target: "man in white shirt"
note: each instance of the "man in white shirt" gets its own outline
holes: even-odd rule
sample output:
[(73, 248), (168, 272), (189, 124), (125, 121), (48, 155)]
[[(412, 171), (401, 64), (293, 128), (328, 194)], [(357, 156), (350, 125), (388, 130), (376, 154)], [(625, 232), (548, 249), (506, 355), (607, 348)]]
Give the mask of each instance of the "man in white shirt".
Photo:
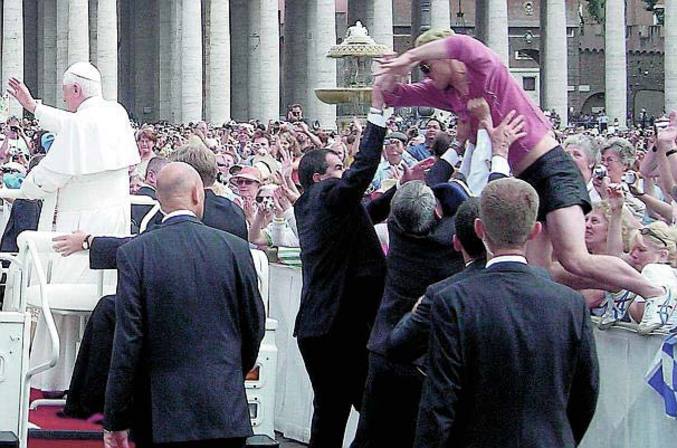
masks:
[[(140, 161), (128, 115), (124, 108), (116, 102), (103, 100), (101, 89), (101, 76), (97, 68), (86, 62), (79, 62), (70, 66), (63, 76), (63, 90), (67, 111), (37, 103), (26, 86), (17, 78), (10, 78), (8, 92), (28, 111), (34, 114), (41, 127), (57, 134), (49, 152), (38, 166), (27, 176), (22, 185), (21, 193), (25, 198), (44, 200), (37, 230), (69, 233), (79, 229), (94, 234), (118, 235), (130, 232), (129, 167)], [(62, 340), (59, 361), (56, 367), (33, 378), (33, 387), (49, 391), (61, 391), (67, 389), (76, 355), (75, 344), (70, 343), (77, 335), (78, 318), (54, 316)], [(94, 283), (95, 277), (86, 264), (76, 258), (64, 258), (53, 265), (52, 280), (59, 283)], [(50, 345), (44, 321), (39, 320), (30, 364), (41, 363), (49, 357)]]

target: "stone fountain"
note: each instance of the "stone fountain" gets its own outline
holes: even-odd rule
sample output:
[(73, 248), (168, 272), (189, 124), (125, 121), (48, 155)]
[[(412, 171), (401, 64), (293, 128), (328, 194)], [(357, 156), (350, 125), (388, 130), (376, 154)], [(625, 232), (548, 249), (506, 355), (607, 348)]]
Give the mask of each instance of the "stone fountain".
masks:
[(372, 59), (382, 56), (391, 50), (387, 46), (378, 44), (368, 35), (368, 31), (358, 20), (355, 25), (348, 28), (345, 39), (341, 44), (333, 46), (329, 51), (326, 57), (341, 59), (342, 85), (335, 88), (322, 88), (314, 90), (316, 95), (322, 102), (328, 104), (339, 105), (338, 120), (339, 130), (355, 116), (364, 116), (371, 100), (372, 75), (371, 70)]

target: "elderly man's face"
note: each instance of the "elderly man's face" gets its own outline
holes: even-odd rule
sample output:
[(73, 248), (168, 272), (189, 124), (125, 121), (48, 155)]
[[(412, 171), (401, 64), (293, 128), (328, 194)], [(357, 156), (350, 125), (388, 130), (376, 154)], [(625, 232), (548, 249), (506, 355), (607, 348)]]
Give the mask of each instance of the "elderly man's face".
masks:
[(230, 180), (237, 188), (237, 192), (243, 199), (250, 200), (254, 200), (260, 185), (259, 182), (249, 179), (241, 177), (235, 177)]
[(586, 152), (582, 149), (575, 145), (567, 145), (565, 150), (570, 156), (579, 169), (585, 180), (587, 182), (590, 180), (592, 172), (594, 166), (594, 162), (590, 161), (588, 157)]
[(387, 144), (386, 144), (384, 152), (386, 160), (392, 165), (398, 165), (402, 160), (402, 155), (404, 150), (404, 146), (401, 142), (397, 141), (391, 141)]

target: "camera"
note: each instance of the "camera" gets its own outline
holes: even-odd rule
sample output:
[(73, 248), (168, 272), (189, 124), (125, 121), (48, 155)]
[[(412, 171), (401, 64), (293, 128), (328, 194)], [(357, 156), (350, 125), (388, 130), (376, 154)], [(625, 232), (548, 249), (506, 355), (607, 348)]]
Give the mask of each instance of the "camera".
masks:
[(638, 178), (637, 174), (633, 171), (628, 171), (623, 174), (622, 178), (622, 182), (628, 185), (633, 185), (637, 182)]
[(601, 165), (597, 165), (599, 166), (596, 166), (593, 172), (593, 174), (595, 178), (600, 180), (607, 176), (608, 172), (605, 166)]

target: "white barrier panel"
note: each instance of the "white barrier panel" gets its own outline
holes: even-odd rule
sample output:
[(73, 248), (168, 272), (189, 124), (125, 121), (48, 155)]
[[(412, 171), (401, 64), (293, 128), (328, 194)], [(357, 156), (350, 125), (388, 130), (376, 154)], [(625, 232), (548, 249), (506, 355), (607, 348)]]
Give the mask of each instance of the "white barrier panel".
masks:
[[(276, 340), (278, 352), (277, 361), (277, 375), (275, 409), (275, 429), (288, 438), (306, 443), (309, 441), (313, 407), (313, 391), (293, 333), (295, 319), (299, 308), (302, 286), (301, 269), (271, 263), (269, 271), (270, 280), (269, 297), (269, 316), (278, 321), (277, 336)], [(348, 423), (344, 440), (344, 447), (348, 447), (353, 438), (357, 425), (358, 415), (353, 409)]]
[(0, 432), (10, 432), (20, 439), (23, 432), (22, 418), (22, 411), (28, 404), (27, 397), (22, 396), (23, 388), (23, 380), (28, 369), (29, 336), (30, 318), (29, 313), (5, 312), (0, 312)]
[(581, 444), (582, 448), (634, 448), (641, 447), (646, 448), (675, 446), (677, 439), (677, 421), (665, 416), (663, 400), (647, 383), (644, 377), (650, 366), (665, 337), (660, 335), (642, 336), (623, 328), (613, 327), (605, 331), (594, 330), (600, 369), (600, 394), (595, 415), (588, 431)]

